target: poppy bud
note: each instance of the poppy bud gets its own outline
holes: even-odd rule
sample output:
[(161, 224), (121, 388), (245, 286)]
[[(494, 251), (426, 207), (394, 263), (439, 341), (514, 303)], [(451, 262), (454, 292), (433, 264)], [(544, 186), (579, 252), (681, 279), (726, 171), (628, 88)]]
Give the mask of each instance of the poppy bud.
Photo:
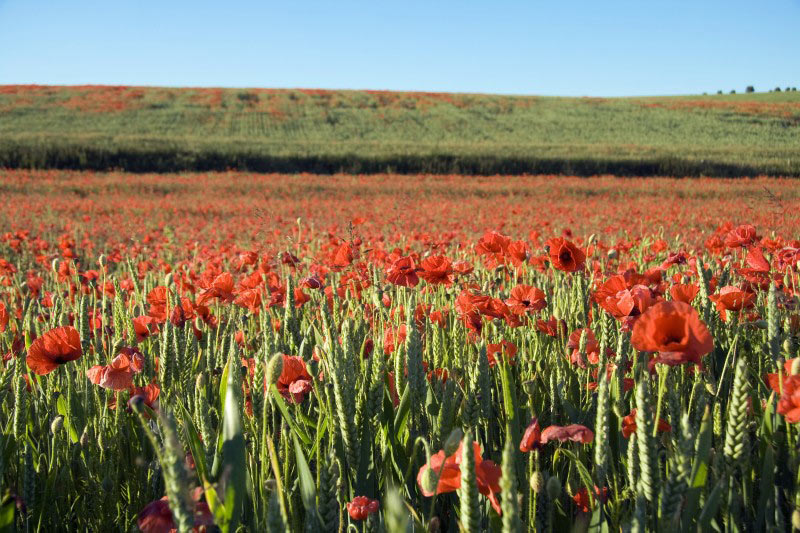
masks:
[(101, 485), (103, 489), (106, 493), (110, 492), (113, 488), (114, 484), (110, 477), (107, 474), (103, 479), (101, 483)]
[(60, 415), (58, 415), (52, 420), (51, 425), (51, 433), (54, 435), (60, 431), (60, 430), (63, 426), (64, 417)]
[(430, 533), (437, 533), (441, 531), (441, 521), (442, 520), (435, 516), (433, 517), (432, 517), (428, 525), (428, 530), (426, 530)]
[(752, 325), (757, 328), (762, 330), (767, 329), (768, 325), (767, 321), (765, 320), (758, 320), (753, 322), (752, 321)]
[(434, 468), (426, 468), (421, 480), (420, 484), (422, 489), (427, 493), (434, 493), (437, 487), (439, 474), (432, 469)]
[(206, 374), (202, 373), (197, 376), (196, 383), (196, 391), (205, 387), (205, 375)]
[(713, 384), (709, 383), (706, 383), (705, 387), (708, 393), (712, 395), (716, 395), (716, 389)]
[(534, 471), (530, 478), (530, 486), (534, 493), (539, 494), (544, 488), (545, 483), (543, 474), (539, 470)]
[(267, 386), (277, 383), (283, 369), (283, 354), (275, 353), (267, 363), (266, 374), (266, 382)]
[(792, 363), (791, 370), (791, 375), (796, 375), (800, 374), (800, 356), (799, 358), (795, 358)]
[(164, 286), (168, 287), (172, 284), (172, 280), (173, 278), (172, 273), (169, 273), (165, 276), (164, 281)]
[[(788, 337), (784, 340), (783, 345), (783, 349), (785, 353), (790, 354), (792, 353), (793, 347), (793, 343), (791, 338), (789, 337)], [(793, 374), (795, 374), (794, 371)]]
[(560, 481), (558, 477), (554, 475), (547, 480), (546, 489), (548, 497), (552, 500), (554, 500), (558, 498), (562, 490), (562, 486)]
[(85, 428), (80, 438), (79, 442), (82, 447), (86, 447), (88, 444), (89, 439), (88, 428)]
[(98, 265), (102, 268), (105, 267), (105, 258), (104, 254), (100, 254), (97, 261)]
[(144, 402), (145, 404), (144, 398), (140, 395), (137, 394), (130, 398), (129, 403), (130, 407), (132, 408), (135, 413), (140, 414), (143, 412)]
[(529, 396), (533, 396), (535, 391), (535, 379), (530, 379), (532, 380), (528, 380), (523, 383), (523, 387), (525, 391)]
[(608, 259), (615, 259), (618, 257), (618, 253), (617, 250), (612, 248), (608, 250), (607, 255)]
[(452, 455), (456, 452), (461, 441), (463, 437), (463, 432), (459, 426), (451, 431), (449, 435), (444, 443), (443, 449), (446, 456)]

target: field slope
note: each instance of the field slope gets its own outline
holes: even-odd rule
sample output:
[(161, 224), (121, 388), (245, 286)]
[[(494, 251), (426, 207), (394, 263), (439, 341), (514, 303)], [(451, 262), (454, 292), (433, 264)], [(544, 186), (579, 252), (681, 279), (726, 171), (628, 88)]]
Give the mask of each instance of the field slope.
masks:
[(138, 172), (236, 169), (274, 172), (357, 173), (375, 172), (497, 174), (554, 173), (576, 174), (753, 176), (758, 174), (800, 176), (800, 92), (613, 99), (367, 91), (239, 89), (189, 89), (95, 86), (73, 87), (39, 86), (0, 86), (0, 167), (25, 168), (121, 169)]

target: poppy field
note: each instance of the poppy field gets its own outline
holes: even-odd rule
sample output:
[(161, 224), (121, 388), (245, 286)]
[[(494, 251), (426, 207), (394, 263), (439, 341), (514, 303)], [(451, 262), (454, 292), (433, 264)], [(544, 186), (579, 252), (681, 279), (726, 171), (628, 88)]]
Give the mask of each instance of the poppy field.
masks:
[(544, 176), (373, 175), (258, 174), (235, 171), (180, 174), (140, 174), (53, 170), (0, 170), (0, 433), (0, 531), (327, 531), (787, 531), (800, 526), (800, 192), (793, 181), (764, 178), (742, 180)]
[(177, 88), (169, 87), (0, 85), (0, 167), (93, 170), (121, 169), (138, 172), (160, 172), (237, 169), (262, 172), (483, 174), (532, 174), (658, 176), (800, 176), (800, 92), (786, 92), (632, 98), (582, 98), (362, 90)]

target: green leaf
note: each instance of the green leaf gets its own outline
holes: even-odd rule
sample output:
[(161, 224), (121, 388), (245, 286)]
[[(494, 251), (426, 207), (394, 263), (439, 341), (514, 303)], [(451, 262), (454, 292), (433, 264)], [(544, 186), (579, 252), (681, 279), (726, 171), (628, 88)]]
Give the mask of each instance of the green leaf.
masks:
[(316, 490), (314, 478), (310, 470), (305, 456), (299, 442), (296, 434), (293, 434), (293, 439), (301, 492), (301, 496), (304, 507), (308, 514), (317, 515), (316, 500)]
[(767, 508), (773, 509), (773, 503), (775, 468), (775, 453), (773, 448), (767, 443), (761, 470), (761, 476), (759, 488), (759, 501), (756, 509), (758, 510), (756, 520), (756, 530), (766, 531), (767, 528), (765, 523)]
[(311, 438), (308, 435), (295, 421), (291, 415), (285, 402), (274, 384), (270, 384), (270, 393), (274, 400), (276, 405), (289, 426), (296, 435), (302, 440), (304, 445), (309, 446), (312, 442)]
[(239, 393), (241, 386), (237, 379), (237, 372), (229, 372), (227, 376), (226, 396), (224, 402), (224, 411), (222, 423), (222, 446), (220, 483), (224, 486), (224, 501), (225, 515), (228, 519), (225, 524), (217, 524), (223, 532), (236, 531), (238, 520), (246, 490), (246, 454), (241, 415), (239, 407)]
[(712, 520), (718, 511), (722, 500), (722, 495), (727, 481), (724, 477), (716, 485), (708, 497), (702, 512), (698, 520), (698, 531), (708, 531)]
[(701, 493), (706, 484), (709, 467), (709, 461), (712, 439), (712, 421), (709, 407), (706, 407), (702, 420), (696, 443), (696, 450), (689, 481), (689, 488), (686, 493), (686, 498), (682, 518), (682, 531), (691, 531), (691, 525), (697, 515)]
[(15, 502), (13, 498), (7, 497), (0, 506), (0, 533), (12, 533), (16, 531), (15, 524)]
[[(69, 417), (66, 402), (65, 395), (61, 394), (58, 398), (57, 403), (57, 413), (63, 416), (64, 428), (66, 429), (70, 439), (73, 444), (77, 443), (79, 440), (79, 436), (77, 430)], [(118, 404), (117, 408), (122, 408)]]
[(410, 388), (406, 385), (395, 416), (394, 421), (395, 439), (397, 442), (401, 442), (400, 438), (405, 428), (410, 409), (410, 403), (411, 399)]
[(179, 401), (179, 406), (181, 411), (187, 440), (193, 457), (198, 475), (201, 480), (208, 479), (208, 474), (204, 447), (190, 414), (183, 403)]

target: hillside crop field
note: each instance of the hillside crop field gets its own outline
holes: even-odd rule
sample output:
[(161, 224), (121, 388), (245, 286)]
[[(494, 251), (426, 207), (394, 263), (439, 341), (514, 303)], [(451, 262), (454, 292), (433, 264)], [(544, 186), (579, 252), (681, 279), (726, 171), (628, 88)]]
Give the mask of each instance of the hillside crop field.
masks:
[[(0, 169), (0, 531), (404, 532), (409, 531), (788, 531), (800, 524), (800, 193), (793, 180), (441, 175), (429, 174), (332, 175), (237, 172), (149, 173)], [(231, 134), (244, 115), (223, 105), (251, 105), (239, 92), (191, 92), (123, 89), (118, 100), (44, 88), (3, 97), (2, 132), (22, 127), (57, 144), (85, 133), (87, 143), (119, 135), (164, 135), (178, 143)], [(796, 126), (780, 126), (792, 100), (763, 95), (764, 108), (737, 123), (739, 99), (720, 98), (727, 110), (698, 108), (694, 100), (669, 99), (600, 102), (524, 99), (504, 117), (562, 106), (601, 118), (608, 106), (620, 106), (636, 116), (682, 117), (681, 124), (716, 123), (733, 138), (764, 128), (786, 144), (775, 146), (755, 132), (749, 146), (788, 151)], [(242, 135), (256, 143), (281, 138), (272, 128), (319, 120), (312, 102), (285, 112), (264, 93), (256, 93), (262, 120)], [(471, 105), (408, 97), (397, 102), (396, 116), (478, 113)], [(341, 111), (364, 118), (363, 133), (379, 112), (366, 105)], [(287, 150), (297, 150), (315, 130), (297, 128)], [(346, 102), (377, 100), (382, 94), (346, 93)], [(726, 146), (701, 136), (692, 145)], [(565, 147), (580, 134), (561, 133)], [(496, 112), (515, 99), (498, 98)]]
[(0, 167), (26, 168), (117, 169), (139, 172), (234, 169), (271, 172), (360, 173), (515, 174), (725, 176), (800, 175), (800, 92), (642, 98), (575, 98), (403, 92), (251, 89), (191, 89), (100, 86), (9, 86), (0, 86)]

